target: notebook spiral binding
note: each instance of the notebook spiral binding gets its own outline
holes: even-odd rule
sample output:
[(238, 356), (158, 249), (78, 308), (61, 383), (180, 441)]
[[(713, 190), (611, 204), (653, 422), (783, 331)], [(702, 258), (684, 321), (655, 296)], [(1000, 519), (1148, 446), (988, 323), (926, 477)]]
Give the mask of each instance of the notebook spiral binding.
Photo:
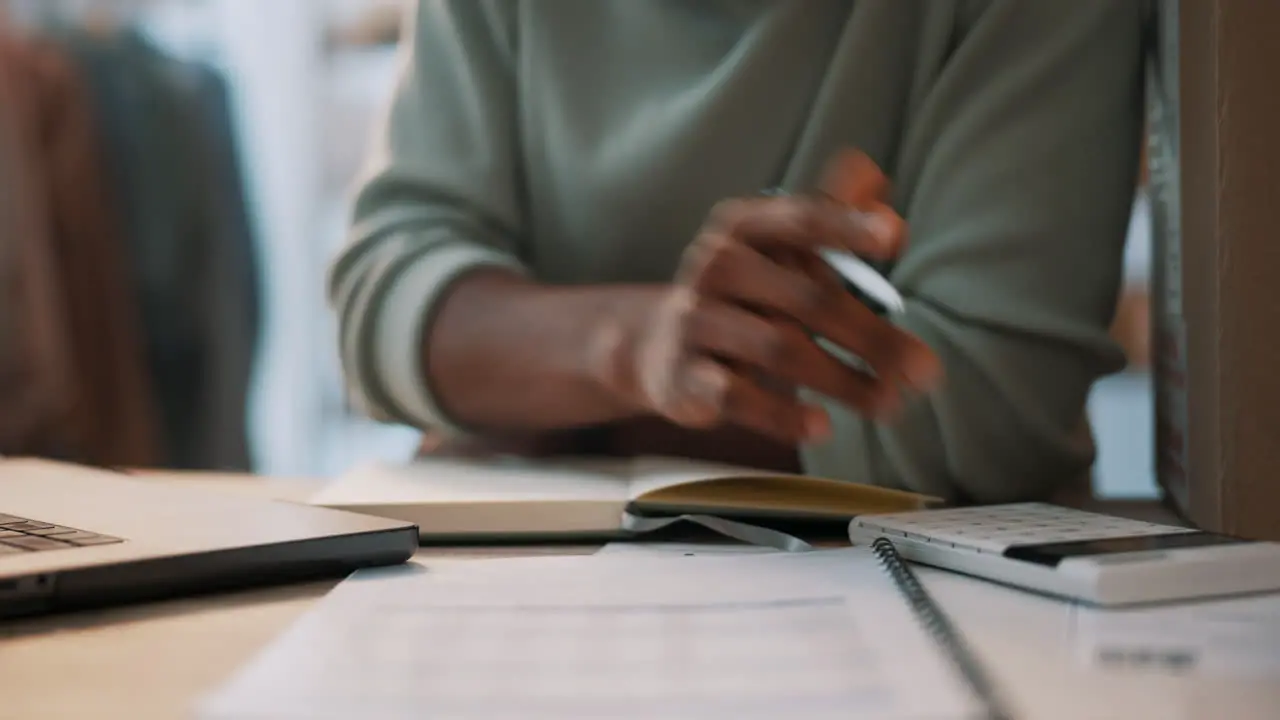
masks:
[(924, 629), (947, 655), (981, 702), (986, 706), (987, 716), (991, 720), (1012, 720), (991, 683), (961, 635), (954, 627), (947, 616), (927, 592), (915, 574), (888, 538), (880, 537), (872, 543), (871, 548), (879, 563), (895, 584)]

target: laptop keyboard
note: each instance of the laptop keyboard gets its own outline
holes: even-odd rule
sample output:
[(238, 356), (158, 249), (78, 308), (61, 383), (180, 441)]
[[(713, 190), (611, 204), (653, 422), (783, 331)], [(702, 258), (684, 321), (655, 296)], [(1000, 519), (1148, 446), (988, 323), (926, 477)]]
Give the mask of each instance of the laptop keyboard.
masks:
[(10, 515), (0, 514), (0, 556), (54, 550), (114, 544), (124, 542), (121, 539), (77, 529)]

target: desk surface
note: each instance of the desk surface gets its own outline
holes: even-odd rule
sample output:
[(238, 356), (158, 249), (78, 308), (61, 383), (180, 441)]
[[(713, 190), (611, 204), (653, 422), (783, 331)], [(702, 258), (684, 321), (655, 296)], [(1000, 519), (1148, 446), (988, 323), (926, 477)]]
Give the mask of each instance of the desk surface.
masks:
[[(36, 619), (0, 625), (0, 719), (35, 718), (174, 719), (188, 717), (194, 699), (214, 689), (338, 583), (334, 580)], [(316, 488), (312, 482), (286, 480), (269, 482), (234, 476), (192, 475), (167, 481), (286, 500), (301, 500)], [(490, 558), (537, 554), (591, 554), (597, 547), (559, 545), (555, 546), (438, 548), (420, 550), (415, 559), (426, 563), (439, 558)]]
[[(144, 720), (188, 717), (193, 701), (218, 686), (300, 616), (337, 583), (329, 581), (26, 621), (0, 626), (0, 718), (126, 718)], [(1083, 666), (1073, 658), (1069, 638), (1072, 615), (1068, 606), (1051, 601), (1026, 602), (1025, 596), (938, 572), (926, 581), (947, 591), (949, 612), (970, 638), (1015, 707), (1035, 707), (1029, 718), (1158, 718), (1165, 720), (1212, 718), (1274, 718), (1280, 715), (1280, 683), (1263, 680), (1191, 681), (1177, 677), (1103, 674)], [(423, 549), (415, 559), (427, 563), (442, 558), (487, 558), (534, 554), (590, 554), (594, 546), (525, 547)], [(297, 482), (266, 483), (225, 477), (211, 482), (224, 490), (293, 499), (305, 496), (308, 486)], [(1151, 509), (1136, 505), (1119, 508), (1122, 513), (1151, 517)], [(190, 478), (179, 481), (210, 485), (210, 480)]]

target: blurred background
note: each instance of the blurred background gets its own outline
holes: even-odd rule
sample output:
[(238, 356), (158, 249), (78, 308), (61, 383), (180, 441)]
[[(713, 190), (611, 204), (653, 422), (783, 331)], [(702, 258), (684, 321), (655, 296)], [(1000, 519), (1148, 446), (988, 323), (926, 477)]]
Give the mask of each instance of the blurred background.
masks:
[[(343, 239), (349, 198), (369, 134), (396, 78), (399, 19), (408, 0), (0, 0), (0, 453), (37, 454), (96, 464), (255, 472), (304, 477), (329, 477), (365, 460), (408, 460), (418, 441), (416, 432), (363, 420), (347, 405), (342, 388), (333, 321), (323, 290), (327, 263)], [(1114, 329), (1130, 358), (1130, 369), (1099, 384), (1090, 405), (1100, 443), (1097, 494), (1110, 497), (1154, 497), (1151, 389), (1147, 356), (1147, 283), (1151, 234), (1142, 185), (1136, 189), (1124, 291)]]

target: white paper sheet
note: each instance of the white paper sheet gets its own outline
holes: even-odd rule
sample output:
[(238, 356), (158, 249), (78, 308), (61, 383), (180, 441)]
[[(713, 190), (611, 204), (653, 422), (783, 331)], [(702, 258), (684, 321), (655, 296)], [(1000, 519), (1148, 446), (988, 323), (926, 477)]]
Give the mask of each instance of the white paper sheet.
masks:
[(1232, 676), (1280, 676), (1280, 594), (1229, 600), (1129, 610), (1079, 610), (1077, 622), (1078, 651), (1084, 662), (1117, 670)]
[(319, 505), (426, 503), (445, 505), (460, 503), (615, 502), (621, 507), (628, 501), (628, 484), (627, 467), (614, 464), (569, 461), (537, 463), (512, 460), (426, 459), (403, 465), (372, 463), (355, 468), (322, 487), (310, 500)]
[(503, 561), (486, 570), (484, 561), (451, 564), (440, 570), (414, 567), (360, 573), (340, 587), (201, 708), (204, 718), (650, 718), (957, 718), (974, 716), (977, 704), (866, 553), (842, 551), (726, 557), (616, 556)]
[(603, 546), (595, 555), (614, 555), (623, 554), (661, 557), (666, 556), (676, 556), (693, 557), (716, 556), (751, 555), (777, 553), (781, 551), (771, 547), (738, 543), (673, 543), (651, 542), (612, 542)]

